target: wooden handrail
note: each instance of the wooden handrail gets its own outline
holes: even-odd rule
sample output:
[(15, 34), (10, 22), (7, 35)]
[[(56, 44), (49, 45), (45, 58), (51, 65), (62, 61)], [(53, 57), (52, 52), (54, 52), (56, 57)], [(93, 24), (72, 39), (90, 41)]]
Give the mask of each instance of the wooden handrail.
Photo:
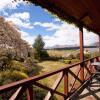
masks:
[[(77, 62), (79, 63), (74, 64), (61, 68), (54, 71), (48, 72), (49, 73), (44, 73), (44, 74), (32, 77), (25, 79), (15, 82), (11, 83), (6, 85), (0, 86), (0, 94), (4, 93), (5, 91), (9, 91), (13, 89), (17, 89), (17, 88), (25, 86), (29, 86), (29, 84), (33, 85), (32, 84), (36, 85), (37, 81), (39, 81), (40, 80), (48, 77), (61, 72), (69, 71), (70, 73), (71, 74), (72, 74), (74, 78), (75, 76), (77, 80), (80, 81), (80, 80), (77, 76), (76, 77), (72, 71), (71, 73), (71, 69), (70, 71), (69, 69), (74, 67), (78, 65), (82, 65), (81, 64), (86, 62), (89, 61), (93, 60), (94, 59), (99, 57), (100, 56), (96, 56), (96, 57), (88, 59), (82, 62)], [(55, 90), (54, 89), (55, 93), (56, 93), (60, 94), (60, 93)], [(48, 88), (44, 86), (46, 88), (49, 90), (53, 90), (50, 88)], [(68, 80), (66, 81), (66, 80), (65, 78), (65, 82), (67, 82), (68, 82)], [(66, 90), (66, 91), (68, 95), (68, 90)], [(62, 94), (63, 95), (65, 96), (65, 94)], [(66, 89), (68, 86), (67, 84), (67, 86)], [(68, 77), (67, 75), (66, 77)]]
[(0, 86), (0, 93), (4, 91), (2, 90), (6, 91), (9, 87), (10, 90), (10, 87), (15, 87), (16, 88), (26, 83), (34, 83), (34, 81), (37, 81), (47, 77), (58, 73), (64, 70), (64, 69), (68, 69), (78, 65), (84, 62), (86, 62), (92, 59), (99, 57), (100, 56), (96, 56), (96, 57), (88, 59), (82, 62), (79, 62), (75, 64), (70, 65), (66, 67), (61, 68), (57, 70), (52, 71), (47, 73), (43, 73), (45, 74), (35, 76), (25, 79), (15, 82), (11, 83), (6, 85)]

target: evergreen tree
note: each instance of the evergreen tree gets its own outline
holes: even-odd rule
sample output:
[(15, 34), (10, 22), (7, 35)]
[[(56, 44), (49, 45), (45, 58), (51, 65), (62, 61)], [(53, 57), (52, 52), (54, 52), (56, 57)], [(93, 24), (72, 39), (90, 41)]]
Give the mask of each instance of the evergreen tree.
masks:
[(41, 36), (42, 35), (38, 35), (36, 39), (35, 40), (34, 45), (33, 43), (33, 47), (35, 50), (35, 58), (39, 60), (41, 60), (41, 56), (43, 55), (41, 55), (44, 49), (44, 46), (45, 44)]

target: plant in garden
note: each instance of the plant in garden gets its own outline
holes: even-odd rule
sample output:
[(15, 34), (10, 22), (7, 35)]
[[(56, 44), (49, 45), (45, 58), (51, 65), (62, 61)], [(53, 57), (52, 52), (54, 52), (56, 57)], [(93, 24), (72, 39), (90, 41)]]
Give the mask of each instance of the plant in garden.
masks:
[(47, 51), (45, 50), (44, 49), (45, 44), (43, 40), (41, 35), (38, 35), (36, 39), (35, 40), (35, 41), (33, 45), (34, 51), (34, 55), (36, 59), (41, 60), (45, 58), (46, 57), (48, 57)]

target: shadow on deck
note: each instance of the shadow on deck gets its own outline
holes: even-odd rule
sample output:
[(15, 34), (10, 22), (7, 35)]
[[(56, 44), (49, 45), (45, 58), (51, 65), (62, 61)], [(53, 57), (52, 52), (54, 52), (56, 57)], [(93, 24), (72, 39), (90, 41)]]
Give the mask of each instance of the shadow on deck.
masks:
[(81, 88), (80, 90), (81, 92), (78, 91), (75, 95), (74, 93), (74, 97), (73, 95), (70, 100), (100, 100), (100, 80), (97, 80), (95, 77), (95, 75), (92, 80), (93, 81), (90, 80), (89, 84), (86, 85), (84, 89)]

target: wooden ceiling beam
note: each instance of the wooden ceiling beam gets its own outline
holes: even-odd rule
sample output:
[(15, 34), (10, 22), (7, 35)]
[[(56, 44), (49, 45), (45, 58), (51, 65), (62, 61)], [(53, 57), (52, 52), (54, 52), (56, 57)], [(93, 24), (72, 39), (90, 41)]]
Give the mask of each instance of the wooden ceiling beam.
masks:
[(86, 13), (82, 15), (79, 19), (79, 21), (80, 21), (86, 17), (90, 15), (89, 14), (87, 11)]

